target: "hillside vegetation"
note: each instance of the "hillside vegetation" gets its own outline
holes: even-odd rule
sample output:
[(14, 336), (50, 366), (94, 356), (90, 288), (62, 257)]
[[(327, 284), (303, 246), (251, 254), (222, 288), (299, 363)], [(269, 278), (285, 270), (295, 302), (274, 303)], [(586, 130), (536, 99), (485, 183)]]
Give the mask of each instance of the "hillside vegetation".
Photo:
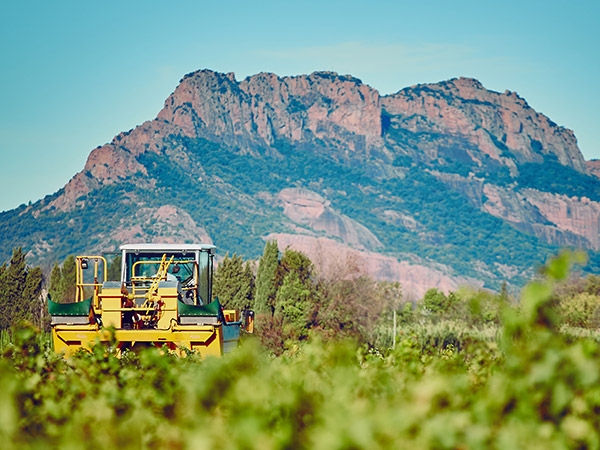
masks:
[[(251, 237), (287, 231), (288, 226), (280, 210), (268, 200), (261, 200), (261, 193), (271, 197), (290, 185), (310, 187), (317, 191), (326, 191), (333, 207), (370, 229), (384, 245), (385, 253), (401, 258), (407, 254), (416, 254), (425, 259), (445, 264), (464, 276), (486, 280), (489, 286), (497, 289), (506, 277), (498, 268), (497, 262), (522, 269), (521, 275), (510, 279), (512, 284), (521, 286), (532, 273), (525, 269), (541, 264), (559, 248), (545, 244), (477, 208), (426, 171), (408, 170), (402, 178), (382, 179), (373, 177), (368, 166), (346, 166), (324, 153), (308, 151), (301, 153), (282, 144), (280, 151), (284, 157), (265, 156), (259, 159), (204, 140), (184, 140), (180, 142), (189, 150), (190, 160), (185, 168), (175, 163), (166, 155), (146, 154), (141, 159), (150, 177), (156, 180), (156, 188), (151, 191), (141, 188), (135, 179), (91, 192), (80, 199), (84, 207), (71, 211), (48, 210), (36, 217), (4, 212), (7, 234), (31, 243), (38, 236), (43, 236), (56, 250), (59, 260), (73, 253), (89, 253), (89, 249), (102, 246), (102, 251), (115, 251), (120, 243), (111, 234), (115, 217), (128, 217), (129, 226), (138, 225), (140, 229), (137, 239), (147, 236), (152, 240), (158, 238), (152, 224), (138, 215), (136, 204), (142, 203), (146, 208), (157, 208), (164, 204), (185, 205), (192, 219), (200, 226), (209, 231), (213, 241), (223, 252), (235, 252), (248, 258), (259, 256), (264, 242)], [(418, 220), (422, 229), (413, 230), (387, 220), (382, 213), (388, 210), (398, 210)], [(197, 178), (207, 176), (207, 182), (197, 184)], [(208, 181), (220, 179), (216, 186)], [(597, 261), (596, 253), (592, 251), (592, 260)], [(24, 230), (37, 229), (33, 235)], [(65, 228), (72, 231), (63, 236)]]

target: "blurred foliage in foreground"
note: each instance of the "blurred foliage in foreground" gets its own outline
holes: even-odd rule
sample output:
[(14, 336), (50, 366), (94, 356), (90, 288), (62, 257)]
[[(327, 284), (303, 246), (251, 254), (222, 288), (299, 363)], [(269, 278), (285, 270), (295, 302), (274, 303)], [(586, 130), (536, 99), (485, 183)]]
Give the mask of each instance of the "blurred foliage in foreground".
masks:
[[(526, 448), (600, 448), (600, 348), (597, 342), (562, 332), (554, 294), (580, 256), (564, 252), (546, 267), (544, 277), (531, 283), (524, 289), (519, 308), (504, 306), (497, 331), (490, 337), (483, 331), (459, 336), (460, 348), (449, 342), (442, 346), (424, 341), (415, 326), (403, 328), (395, 349), (383, 353), (346, 341), (336, 341), (317, 332), (277, 357), (259, 347), (257, 339), (247, 339), (239, 350), (222, 359), (175, 358), (151, 349), (117, 358), (110, 350), (99, 346), (68, 361), (54, 355), (33, 328), (23, 327), (14, 333), (14, 344), (6, 347), (0, 360), (0, 438), (4, 448), (61, 448), (280, 449), (302, 448), (319, 449), (436, 448), (505, 449)], [(431, 294), (428, 301), (432, 308), (446, 301)]]

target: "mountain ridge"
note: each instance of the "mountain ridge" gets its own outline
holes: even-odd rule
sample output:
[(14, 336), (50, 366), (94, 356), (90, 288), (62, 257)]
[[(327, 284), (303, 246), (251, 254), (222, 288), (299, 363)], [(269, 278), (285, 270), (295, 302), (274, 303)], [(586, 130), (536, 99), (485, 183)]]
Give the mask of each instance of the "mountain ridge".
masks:
[[(107, 250), (125, 240), (212, 240), (226, 251), (257, 257), (267, 236), (277, 236), (299, 247), (311, 240), (329, 240), (359, 254), (375, 267), (375, 253), (415, 267), (442, 267), (436, 286), (446, 290), (457, 287), (455, 280), (493, 287), (506, 280), (518, 286), (543, 259), (563, 245), (592, 250), (592, 263), (600, 246), (600, 185), (598, 164), (584, 161), (572, 131), (559, 126), (530, 107), (525, 100), (510, 90), (502, 93), (486, 90), (478, 80), (461, 78), (409, 87), (384, 96), (355, 77), (325, 71), (285, 78), (262, 72), (238, 82), (234, 75), (202, 70), (184, 76), (157, 116), (91, 151), (84, 167), (61, 190), (32, 205), (0, 215), (0, 225), (17, 232), (16, 242), (29, 250), (31, 260), (46, 262), (77, 251)], [(393, 271), (382, 269), (368, 274), (389, 280)], [(422, 286), (412, 283), (413, 291), (420, 293), (428, 282), (422, 279)], [(531, 176), (537, 172), (550, 175), (549, 187), (541, 176)], [(499, 251), (493, 250), (493, 240), (499, 243)], [(511, 249), (511, 241), (523, 249)]]

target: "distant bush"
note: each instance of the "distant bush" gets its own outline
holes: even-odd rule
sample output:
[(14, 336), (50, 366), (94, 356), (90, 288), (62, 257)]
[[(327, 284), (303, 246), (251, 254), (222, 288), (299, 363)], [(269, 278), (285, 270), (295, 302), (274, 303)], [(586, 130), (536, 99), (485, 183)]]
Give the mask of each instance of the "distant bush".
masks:
[(600, 327), (600, 297), (585, 292), (569, 297), (560, 299), (558, 303), (558, 311), (563, 323), (569, 326), (589, 329), (592, 328), (596, 329)]

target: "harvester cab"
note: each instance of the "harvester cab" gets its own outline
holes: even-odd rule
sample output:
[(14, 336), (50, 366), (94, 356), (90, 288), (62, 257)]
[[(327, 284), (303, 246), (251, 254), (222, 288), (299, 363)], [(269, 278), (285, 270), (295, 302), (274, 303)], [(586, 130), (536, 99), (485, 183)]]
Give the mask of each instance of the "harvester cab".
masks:
[(120, 280), (107, 280), (107, 260), (101, 256), (76, 256), (77, 277), (75, 303), (60, 304), (48, 299), (48, 306), (52, 321), (53, 342), (55, 351), (70, 354), (82, 348), (89, 348), (98, 341), (105, 342), (115, 339), (120, 350), (140, 348), (146, 346), (165, 347), (176, 353), (198, 352), (203, 356), (211, 355), (219, 356), (237, 346), (241, 330), (253, 331), (253, 313), (249, 311), (224, 310), (217, 299), (212, 299), (212, 278), (215, 246), (206, 244), (128, 244), (120, 247), (121, 273)]

